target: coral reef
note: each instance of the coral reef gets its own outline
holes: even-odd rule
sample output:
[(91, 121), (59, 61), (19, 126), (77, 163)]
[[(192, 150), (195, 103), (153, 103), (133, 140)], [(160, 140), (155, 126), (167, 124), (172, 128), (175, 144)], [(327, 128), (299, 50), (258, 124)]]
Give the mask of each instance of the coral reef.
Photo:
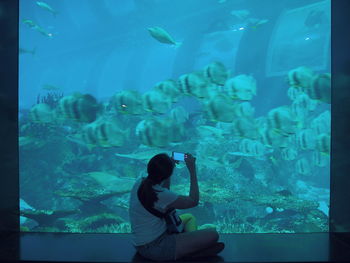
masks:
[(63, 93), (53, 92), (48, 92), (45, 96), (41, 96), (39, 93), (37, 96), (37, 104), (44, 103), (48, 104), (52, 110), (53, 109), (56, 108), (57, 105), (60, 99), (64, 97), (64, 95)]

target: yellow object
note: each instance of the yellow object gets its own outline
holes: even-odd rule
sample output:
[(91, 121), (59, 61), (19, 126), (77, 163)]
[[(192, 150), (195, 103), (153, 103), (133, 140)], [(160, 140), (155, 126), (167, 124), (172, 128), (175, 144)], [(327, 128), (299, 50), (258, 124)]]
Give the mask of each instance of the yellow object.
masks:
[(196, 219), (192, 214), (188, 213), (184, 214), (179, 215), (184, 224), (184, 228), (185, 232), (189, 232), (196, 231), (197, 229), (197, 224)]

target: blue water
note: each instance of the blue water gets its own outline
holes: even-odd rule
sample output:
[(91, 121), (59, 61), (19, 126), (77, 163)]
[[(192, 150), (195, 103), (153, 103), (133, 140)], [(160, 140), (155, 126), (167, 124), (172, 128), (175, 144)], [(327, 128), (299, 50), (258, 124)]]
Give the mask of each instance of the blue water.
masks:
[[(20, 0), (19, 47), (33, 52), (19, 55), (19, 85), (20, 137), (27, 140), (20, 148), (21, 197), (26, 204), (26, 209), (55, 211), (67, 209), (77, 209), (82, 203), (76, 199), (55, 194), (55, 191), (83, 189), (86, 173), (101, 172), (133, 179), (141, 174), (145, 175), (145, 161), (129, 158), (115, 157), (115, 153), (128, 154), (145, 148), (136, 136), (135, 127), (138, 122), (151, 116), (147, 114), (140, 117), (116, 114), (125, 129), (130, 127), (130, 136), (121, 147), (95, 147), (88, 149), (82, 141), (76, 142), (66, 139), (68, 135), (81, 133), (85, 124), (69, 120), (58, 124), (34, 123), (27, 113), (37, 102), (38, 94), (42, 98), (50, 92), (67, 96), (77, 92), (91, 95), (100, 103), (107, 103), (112, 96), (124, 90), (137, 90), (142, 94), (152, 89), (158, 82), (169, 79), (177, 80), (181, 75), (201, 70), (213, 61), (221, 61), (230, 72), (230, 78), (242, 74), (251, 75), (257, 82), (257, 94), (250, 102), (255, 110), (254, 118), (267, 116), (269, 111), (282, 105), (292, 105), (287, 93), (289, 87), (286, 79), (289, 71), (301, 66), (308, 67), (318, 74), (330, 72), (330, 1), (286, 1), (283, 8), (274, 1), (266, 1), (264, 5), (260, 1), (180, 0), (48, 0), (44, 2), (57, 11), (56, 15), (42, 8), (33, 0)], [(329, 156), (323, 155), (326, 163), (323, 167), (312, 166), (307, 174), (300, 174), (295, 167), (298, 159), (306, 158), (311, 161), (315, 150), (300, 150), (296, 159), (292, 161), (281, 160), (280, 148), (273, 148), (273, 154), (266, 154), (261, 159), (245, 155), (240, 156), (226, 155), (228, 163), (217, 164), (217, 159), (226, 152), (239, 152), (238, 148), (228, 148), (231, 144), (224, 141), (213, 141), (208, 137), (208, 143), (193, 132), (200, 125), (216, 127), (217, 122), (196, 118), (203, 124), (186, 124), (183, 145), (171, 145), (164, 148), (150, 147), (146, 148), (169, 153), (173, 150), (188, 151), (216, 162), (204, 166), (204, 161), (198, 163), (199, 181), (219, 185), (213, 190), (205, 189), (203, 196), (216, 194), (236, 196), (225, 202), (219, 198), (209, 201), (205, 199), (198, 208), (187, 210), (197, 217), (199, 224), (216, 224), (221, 232), (302, 232), (327, 231), (329, 194)], [(111, 232), (129, 232), (127, 209), (120, 204), (127, 204), (128, 194), (111, 198), (82, 215), (74, 214), (60, 217), (64, 223), (41, 226), (33, 219), (23, 220), (23, 231)], [(278, 191), (287, 190), (292, 192), (293, 199), (314, 202), (308, 212), (300, 212), (300, 208), (274, 207), (266, 203), (243, 196), (243, 190), (254, 192), (257, 198), (272, 198)], [(155, 26), (162, 27), (177, 41), (183, 43), (178, 47), (162, 43), (151, 37), (146, 28)], [(183, 106), (190, 114), (203, 111), (200, 100), (189, 96), (180, 98), (177, 104)], [(174, 185), (189, 185), (189, 179), (184, 168), (180, 168), (173, 180)], [(331, 108), (329, 103), (320, 102), (314, 111), (309, 114), (310, 121)], [(109, 225), (102, 213), (110, 213), (120, 216), (124, 222)], [(83, 227), (83, 220), (96, 220), (92, 216), (100, 216), (99, 228)], [(26, 19), (31, 20), (51, 36), (44, 35), (22, 22)], [(305, 228), (290, 227), (290, 221), (302, 224)], [(323, 212), (314, 216), (312, 220), (307, 217), (312, 211)], [(323, 14), (307, 19), (311, 11)], [(44, 90), (45, 85), (56, 86), (57, 90)], [(244, 160), (237, 169), (233, 164), (240, 159)], [(97, 180), (95, 188), (107, 186)], [(235, 138), (234, 146), (245, 138)], [(255, 19), (254, 25), (247, 23), (248, 19)], [(69, 219), (81, 222), (73, 226)], [(226, 140), (233, 139), (228, 135), (223, 135)], [(285, 196), (280, 195), (283, 204)], [(237, 10), (244, 11), (237, 15)]]

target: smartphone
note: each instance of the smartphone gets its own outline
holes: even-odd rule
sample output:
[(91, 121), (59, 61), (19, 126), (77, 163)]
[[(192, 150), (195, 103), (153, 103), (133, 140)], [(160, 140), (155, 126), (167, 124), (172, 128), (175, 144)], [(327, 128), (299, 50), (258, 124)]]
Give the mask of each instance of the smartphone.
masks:
[(173, 152), (172, 151), (172, 156), (174, 160), (179, 161), (184, 161), (185, 155), (185, 153)]

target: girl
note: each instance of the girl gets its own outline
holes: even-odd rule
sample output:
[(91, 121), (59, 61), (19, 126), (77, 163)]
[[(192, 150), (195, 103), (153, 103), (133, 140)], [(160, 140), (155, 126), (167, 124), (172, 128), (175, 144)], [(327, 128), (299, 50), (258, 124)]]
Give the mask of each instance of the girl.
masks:
[(167, 231), (167, 226), (164, 218), (157, 217), (151, 213), (141, 204), (140, 199), (147, 207), (151, 207), (162, 213), (164, 213), (170, 209), (187, 209), (197, 206), (199, 201), (199, 193), (195, 163), (196, 158), (189, 154), (185, 154), (185, 162), (190, 174), (190, 191), (189, 196), (179, 195), (174, 192), (169, 190), (170, 184), (170, 178), (177, 161), (165, 154), (158, 154), (151, 158), (147, 166), (148, 177), (137, 180), (131, 192), (130, 199), (129, 213), (132, 232), (132, 241), (137, 251), (143, 256), (150, 259), (159, 261), (164, 260), (176, 260), (184, 257), (213, 256), (224, 249), (224, 244), (218, 241), (219, 235), (215, 229), (209, 229), (197, 230), (195, 218), (190, 214), (186, 214), (180, 215), (183, 225), (183, 232), (170, 234)]

